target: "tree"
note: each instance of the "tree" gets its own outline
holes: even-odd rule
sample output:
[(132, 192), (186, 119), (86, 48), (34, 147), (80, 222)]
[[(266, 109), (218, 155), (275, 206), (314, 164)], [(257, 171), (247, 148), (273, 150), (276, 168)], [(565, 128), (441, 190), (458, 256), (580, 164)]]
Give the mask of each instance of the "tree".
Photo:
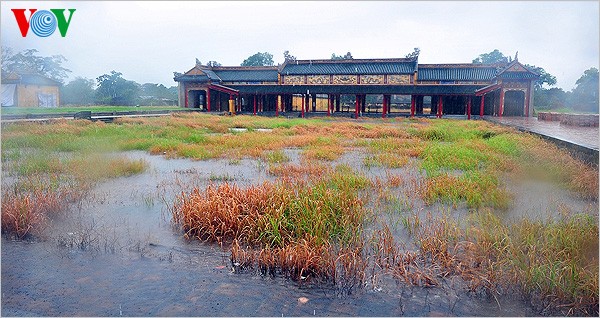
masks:
[(207, 64), (207, 66), (212, 67), (217, 67), (222, 66), (222, 64), (216, 61), (209, 61)]
[(592, 67), (584, 72), (584, 73), (576, 82), (576, 86), (572, 92), (572, 98), (571, 102), (574, 109), (578, 110), (587, 111), (598, 113), (599, 111), (599, 69)]
[(2, 70), (7, 72), (28, 73), (41, 75), (63, 83), (64, 79), (68, 77), (67, 73), (72, 72), (68, 69), (63, 67), (62, 64), (68, 60), (62, 55), (53, 55), (49, 57), (44, 57), (37, 55), (37, 49), (28, 49), (13, 55), (10, 48), (4, 49), (3, 47), (2, 56)]
[(94, 89), (95, 84), (94, 80), (80, 77), (76, 77), (75, 79), (71, 81), (67, 84), (61, 87), (61, 104), (66, 105), (91, 105), (94, 101), (95, 90)]
[(543, 68), (532, 65), (526, 64), (525, 67), (532, 71), (537, 73), (540, 75), (539, 79), (534, 82), (534, 89), (538, 90), (542, 88), (544, 84), (549, 85), (547, 86), (552, 86), (556, 84), (556, 77), (549, 73), (544, 70)]
[(352, 54), (349, 52), (347, 52), (345, 56), (339, 55), (339, 56), (334, 53), (332, 53), (331, 58), (333, 60), (340, 60), (353, 59)]
[(291, 55), (288, 50), (287, 50), (283, 52), (285, 62), (292, 62), (296, 61), (296, 57)]
[(133, 105), (137, 102), (140, 90), (140, 85), (133, 81), (126, 80), (122, 77), (122, 73), (113, 71), (109, 74), (100, 75), (97, 79), (98, 87), (96, 91), (96, 101), (102, 104), (111, 105)]
[(273, 55), (267, 52), (261, 53), (262, 52), (257, 52), (257, 53), (249, 57), (241, 63), (241, 66), (274, 66)]
[(418, 58), (418, 57), (420, 53), (420, 48), (416, 47), (413, 52), (406, 55), (405, 58)]
[(177, 90), (172, 91), (171, 89), (166, 87), (162, 84), (146, 83), (141, 85), (140, 98), (142, 103), (149, 105), (170, 105), (173, 101), (177, 100)]
[(477, 58), (472, 61), (472, 63), (481, 64), (507, 63), (509, 62), (509, 58), (502, 53), (497, 49), (496, 49), (489, 53), (480, 54)]
[(544, 89), (542, 88), (534, 90), (534, 108), (540, 110), (553, 110), (568, 107), (567, 100), (570, 94), (564, 91), (560, 88), (556, 88)]
[(10, 47), (6, 47), (2, 46), (1, 51), (1, 67), (2, 71), (7, 72), (8, 72), (8, 67), (9, 61), (12, 57), (14, 55), (12, 50)]

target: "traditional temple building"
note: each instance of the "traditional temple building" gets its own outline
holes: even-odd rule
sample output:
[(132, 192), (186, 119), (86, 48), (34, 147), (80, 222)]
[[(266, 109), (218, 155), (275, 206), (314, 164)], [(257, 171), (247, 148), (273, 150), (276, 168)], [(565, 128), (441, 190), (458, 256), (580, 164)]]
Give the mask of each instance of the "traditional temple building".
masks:
[(230, 106), (237, 112), (257, 114), (266, 113), (297, 112), (299, 116), (312, 113), (332, 115), (349, 114), (356, 118), (363, 116), (424, 116), (465, 115), (470, 119), (472, 115), (509, 116), (531, 116), (533, 112), (533, 84), (540, 76), (523, 65), (516, 59), (508, 63), (498, 64), (418, 64), (418, 58), (322, 60), (298, 60), (271, 67), (248, 67), (226, 66), (212, 67), (199, 64), (183, 74), (176, 74), (173, 79), (179, 83), (179, 103), (180, 107), (199, 108), (208, 112), (219, 112), (228, 111)]

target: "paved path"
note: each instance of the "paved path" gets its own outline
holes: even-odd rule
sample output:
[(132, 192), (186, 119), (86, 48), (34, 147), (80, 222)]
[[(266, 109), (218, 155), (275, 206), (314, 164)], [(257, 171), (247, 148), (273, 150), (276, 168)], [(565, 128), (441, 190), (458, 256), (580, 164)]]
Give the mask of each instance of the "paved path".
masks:
[(501, 118), (493, 117), (487, 117), (484, 119), (494, 122), (519, 128), (519, 129), (524, 130), (558, 139), (598, 151), (599, 147), (599, 127), (584, 127), (563, 125), (558, 121), (538, 121), (538, 119), (534, 117), (505, 117)]

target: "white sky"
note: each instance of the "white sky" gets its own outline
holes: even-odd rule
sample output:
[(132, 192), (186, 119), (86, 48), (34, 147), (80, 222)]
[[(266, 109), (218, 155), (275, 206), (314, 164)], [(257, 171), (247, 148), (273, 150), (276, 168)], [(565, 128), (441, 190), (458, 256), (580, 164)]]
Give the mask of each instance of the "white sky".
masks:
[[(257, 52), (273, 53), (275, 63), (283, 63), (283, 51), (287, 50), (299, 59), (328, 59), (333, 52), (339, 55), (350, 51), (354, 58), (386, 58), (403, 57), (417, 47), (421, 48), (420, 63), (469, 63), (480, 54), (499, 49), (503, 54), (513, 56), (517, 50), (520, 63), (538, 65), (557, 77), (557, 86), (570, 91), (585, 70), (599, 65), (599, 1), (463, 1), (424, 2), (420, 1), (383, 1), (279, 2), (273, 1), (255, 2), (157, 1), (121, 2), (87, 1), (83, 2), (1, 1), (1, 44), (12, 48), (16, 52), (33, 47), (43, 56), (61, 54), (68, 59), (64, 66), (72, 71), (70, 79), (79, 76), (94, 79), (113, 70), (123, 73), (123, 77), (141, 84), (149, 82), (173, 86), (173, 71), (184, 72), (194, 67), (196, 57), (203, 62), (215, 60), (225, 65), (239, 65), (243, 60)], [(77, 8), (66, 37), (62, 38), (58, 31), (45, 39), (30, 33), (24, 39), (20, 33), (11, 8), (41, 9), (62, 8)]]

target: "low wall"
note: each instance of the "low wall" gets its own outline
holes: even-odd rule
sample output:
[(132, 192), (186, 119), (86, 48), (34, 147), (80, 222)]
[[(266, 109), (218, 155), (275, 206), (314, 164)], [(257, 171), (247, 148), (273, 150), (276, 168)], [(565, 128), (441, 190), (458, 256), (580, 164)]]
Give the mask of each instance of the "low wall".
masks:
[(560, 123), (566, 125), (575, 126), (598, 127), (599, 125), (599, 114), (570, 114), (566, 113), (544, 112), (538, 112), (538, 120), (549, 121), (560, 121)]

